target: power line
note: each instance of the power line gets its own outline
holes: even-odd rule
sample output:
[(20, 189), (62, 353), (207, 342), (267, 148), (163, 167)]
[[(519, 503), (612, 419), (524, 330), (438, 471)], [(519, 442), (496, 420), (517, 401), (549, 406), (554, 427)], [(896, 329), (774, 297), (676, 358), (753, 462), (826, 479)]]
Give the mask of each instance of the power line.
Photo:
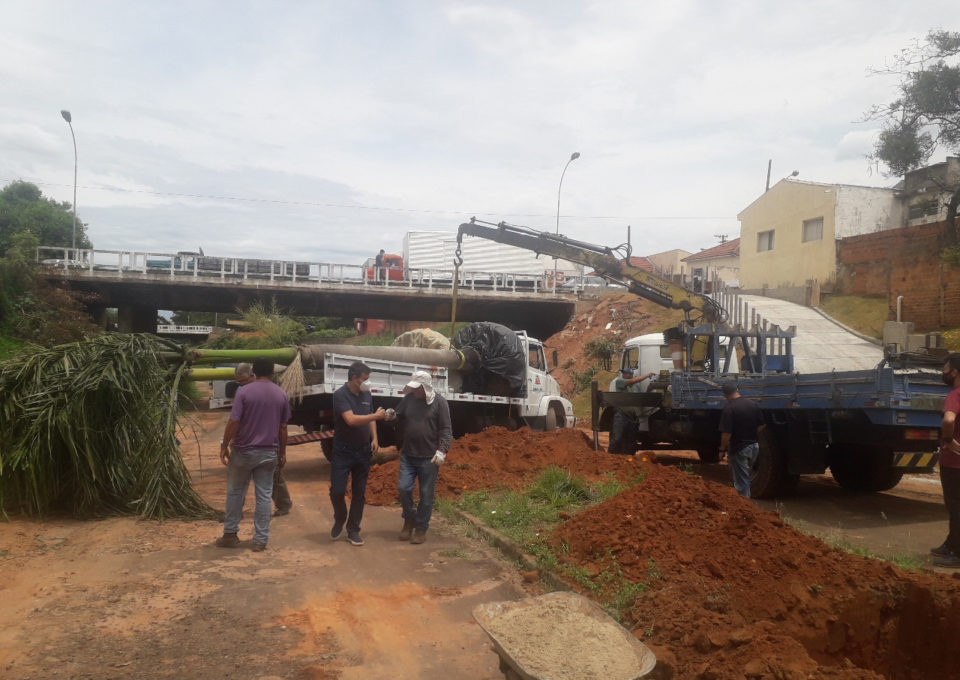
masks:
[[(424, 214), (449, 214), (467, 216), (479, 215), (496, 217), (506, 215), (502, 213), (470, 212), (451, 210), (417, 209), (351, 204), (286, 200), (265, 198), (167, 192), (95, 186), (79, 185), (83, 190), (141, 194), (164, 197), (185, 198), (310, 207), (316, 207)], [(613, 215), (565, 215), (565, 217), (577, 219), (612, 220), (724, 220), (733, 218), (712, 216), (633, 216), (629, 218)], [(70, 185), (20, 178), (16, 180), (5, 179), (5, 184), (15, 181), (27, 181), (45, 187), (73, 187)], [(554, 213), (547, 214), (539, 213), (506, 213), (511, 217), (533, 218), (538, 217), (554, 217)]]

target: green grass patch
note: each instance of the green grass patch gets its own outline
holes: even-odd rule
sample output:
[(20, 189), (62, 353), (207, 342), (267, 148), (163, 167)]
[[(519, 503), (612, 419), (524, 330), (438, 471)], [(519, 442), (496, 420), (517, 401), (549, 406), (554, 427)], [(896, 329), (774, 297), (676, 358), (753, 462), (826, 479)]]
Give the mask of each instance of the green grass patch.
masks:
[(12, 337), (0, 334), (0, 360), (7, 358), (11, 356), (24, 346), (23, 342)]
[[(571, 399), (574, 413), (578, 419), (589, 420), (591, 415), (590, 411), (591, 407), (591, 395), (589, 387), (591, 381), (588, 381), (584, 390), (575, 394)], [(599, 370), (592, 374), (592, 380), (596, 380), (601, 391), (607, 391), (610, 381), (617, 376), (615, 372)]]
[[(535, 558), (539, 570), (561, 574), (594, 596), (609, 613), (619, 620), (649, 583), (629, 582), (610, 550), (602, 557), (603, 569), (594, 574), (580, 567), (563, 564), (560, 559), (566, 553), (565, 546), (560, 546), (558, 556), (547, 542), (547, 537), (555, 526), (561, 522), (561, 513), (572, 514), (615, 495), (627, 487), (611, 475), (597, 483), (590, 483), (552, 465), (543, 472), (522, 492), (503, 489), (465, 494), (457, 504), (438, 503), (438, 510), (446, 517), (456, 507), (474, 516), (506, 536)], [(659, 569), (652, 561), (647, 573), (650, 579), (662, 578)], [(644, 475), (638, 474), (629, 484), (642, 483)]]
[(889, 311), (886, 297), (875, 297), (848, 295), (830, 295), (822, 297), (820, 307), (824, 312), (841, 323), (865, 335), (878, 339), (882, 338), (884, 322), (889, 319)]

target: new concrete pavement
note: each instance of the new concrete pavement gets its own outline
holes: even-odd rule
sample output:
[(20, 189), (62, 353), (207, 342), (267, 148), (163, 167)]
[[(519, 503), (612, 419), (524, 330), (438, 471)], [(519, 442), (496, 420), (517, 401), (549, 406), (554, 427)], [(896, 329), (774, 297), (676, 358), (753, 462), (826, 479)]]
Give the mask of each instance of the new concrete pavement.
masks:
[(881, 347), (866, 340), (832, 321), (814, 309), (778, 299), (753, 295), (740, 295), (740, 299), (745, 301), (765, 319), (784, 328), (795, 325), (796, 331), (793, 347), (795, 371), (802, 373), (812, 373), (876, 368), (883, 355)]

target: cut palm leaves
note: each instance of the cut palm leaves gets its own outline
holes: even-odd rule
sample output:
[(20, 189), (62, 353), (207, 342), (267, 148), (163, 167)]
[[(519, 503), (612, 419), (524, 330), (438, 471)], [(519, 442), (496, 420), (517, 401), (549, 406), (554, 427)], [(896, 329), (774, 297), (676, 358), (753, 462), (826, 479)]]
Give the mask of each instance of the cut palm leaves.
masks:
[(176, 393), (185, 365), (181, 347), (151, 335), (104, 334), (89, 340), (33, 351), (24, 351), (0, 364), (0, 509), (7, 513), (43, 514), (62, 511), (78, 518), (133, 514), (152, 519), (212, 517), (216, 514), (194, 490), (180, 454), (177, 438)]

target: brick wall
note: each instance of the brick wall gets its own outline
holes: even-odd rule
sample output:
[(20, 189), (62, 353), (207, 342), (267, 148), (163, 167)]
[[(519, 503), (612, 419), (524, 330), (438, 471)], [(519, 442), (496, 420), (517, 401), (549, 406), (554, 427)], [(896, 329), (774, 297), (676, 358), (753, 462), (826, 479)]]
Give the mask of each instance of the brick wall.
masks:
[(914, 322), (916, 332), (938, 330), (942, 328), (960, 326), (960, 268), (942, 264), (938, 255), (943, 242), (944, 222), (940, 222), (844, 238), (838, 241), (837, 262), (838, 268), (836, 290), (842, 294), (873, 295), (887, 295), (890, 320), (896, 319), (896, 298), (902, 294), (902, 320)]

